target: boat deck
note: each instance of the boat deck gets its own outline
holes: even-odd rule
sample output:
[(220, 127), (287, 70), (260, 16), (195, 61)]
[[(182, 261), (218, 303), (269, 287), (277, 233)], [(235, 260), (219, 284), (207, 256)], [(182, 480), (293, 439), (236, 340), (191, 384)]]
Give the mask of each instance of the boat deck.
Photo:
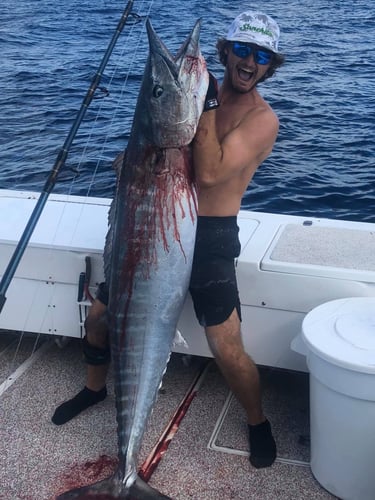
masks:
[[(278, 447), (278, 458), (271, 468), (258, 470), (249, 464), (246, 421), (243, 410), (232, 396), (212, 359), (200, 357), (188, 357), (173, 353), (143, 442), (139, 464), (150, 478), (149, 483), (175, 500), (199, 499), (203, 500), (226, 499), (330, 499), (335, 498), (321, 487), (312, 475), (309, 466), (309, 395), (307, 374), (266, 368), (260, 368), (264, 397), (264, 409), (272, 424)], [(91, 483), (110, 475), (116, 466), (117, 446), (113, 378), (111, 373), (108, 382), (109, 395), (106, 400), (87, 410), (63, 426), (55, 426), (51, 421), (51, 416), (59, 403), (71, 397), (82, 388), (85, 378), (85, 365), (82, 358), (79, 339), (71, 339), (66, 343), (57, 342), (55, 337), (47, 336), (39, 338), (34, 334), (23, 334), (2, 331), (0, 335), (0, 345), (1, 463), (1, 500), (53, 500), (56, 495), (76, 486)], [(154, 447), (159, 441), (174, 414), (176, 418), (172, 431), (178, 429), (165, 452), (165, 443), (161, 440), (162, 457), (155, 470), (147, 466)]]

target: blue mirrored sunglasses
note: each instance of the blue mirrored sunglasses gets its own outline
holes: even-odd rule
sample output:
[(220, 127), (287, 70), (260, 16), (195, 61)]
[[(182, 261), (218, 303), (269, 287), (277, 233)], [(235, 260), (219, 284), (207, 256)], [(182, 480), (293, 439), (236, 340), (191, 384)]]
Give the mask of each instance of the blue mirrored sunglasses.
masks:
[(240, 42), (232, 42), (232, 50), (233, 54), (240, 58), (246, 58), (253, 54), (254, 59), (256, 63), (261, 65), (265, 65), (270, 63), (272, 58), (273, 53), (268, 51), (257, 49), (253, 46), (246, 43)]

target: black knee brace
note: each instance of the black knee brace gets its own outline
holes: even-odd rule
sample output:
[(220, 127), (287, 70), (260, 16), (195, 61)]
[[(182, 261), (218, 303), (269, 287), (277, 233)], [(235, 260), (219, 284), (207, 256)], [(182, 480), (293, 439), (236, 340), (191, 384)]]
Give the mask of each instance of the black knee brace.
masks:
[(109, 363), (111, 358), (110, 353), (109, 347), (105, 348), (99, 348), (92, 345), (88, 342), (86, 336), (82, 340), (82, 345), (84, 357), (87, 364), (95, 366), (104, 365)]

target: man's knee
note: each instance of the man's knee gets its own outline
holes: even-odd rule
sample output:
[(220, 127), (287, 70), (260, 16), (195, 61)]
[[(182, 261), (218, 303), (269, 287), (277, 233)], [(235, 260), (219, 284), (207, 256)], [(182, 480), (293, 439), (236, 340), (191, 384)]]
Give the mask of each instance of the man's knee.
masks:
[(83, 352), (87, 363), (93, 365), (100, 365), (110, 363), (110, 354), (108, 332), (108, 325), (106, 313), (107, 307), (99, 301), (95, 300), (84, 323), (86, 334), (83, 340)]
[(87, 338), (90, 343), (95, 346), (104, 348), (108, 343), (108, 323), (106, 317), (100, 317), (96, 318), (88, 316), (85, 321), (84, 326)]
[(88, 340), (86, 335), (82, 340), (82, 348), (86, 363), (90, 365), (97, 366), (109, 364), (111, 358), (109, 345), (103, 348), (102, 347), (98, 347), (92, 344)]
[(234, 308), (231, 314), (223, 323), (205, 327), (206, 338), (212, 352), (215, 357), (224, 357), (222, 358), (236, 356), (244, 350), (241, 331), (241, 324), (236, 307)]
[(108, 321), (106, 312), (108, 307), (99, 300), (97, 298), (89, 309), (88, 314), (85, 320), (84, 325), (85, 330), (88, 341), (93, 345), (99, 347), (103, 348), (107, 346), (108, 340)]

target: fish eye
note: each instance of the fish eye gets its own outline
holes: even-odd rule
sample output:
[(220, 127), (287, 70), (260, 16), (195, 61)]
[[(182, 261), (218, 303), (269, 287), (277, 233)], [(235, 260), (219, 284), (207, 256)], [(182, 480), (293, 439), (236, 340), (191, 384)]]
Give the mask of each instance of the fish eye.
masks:
[(163, 93), (164, 91), (163, 87), (159, 85), (155, 85), (153, 89), (153, 95), (155, 98), (159, 98)]

